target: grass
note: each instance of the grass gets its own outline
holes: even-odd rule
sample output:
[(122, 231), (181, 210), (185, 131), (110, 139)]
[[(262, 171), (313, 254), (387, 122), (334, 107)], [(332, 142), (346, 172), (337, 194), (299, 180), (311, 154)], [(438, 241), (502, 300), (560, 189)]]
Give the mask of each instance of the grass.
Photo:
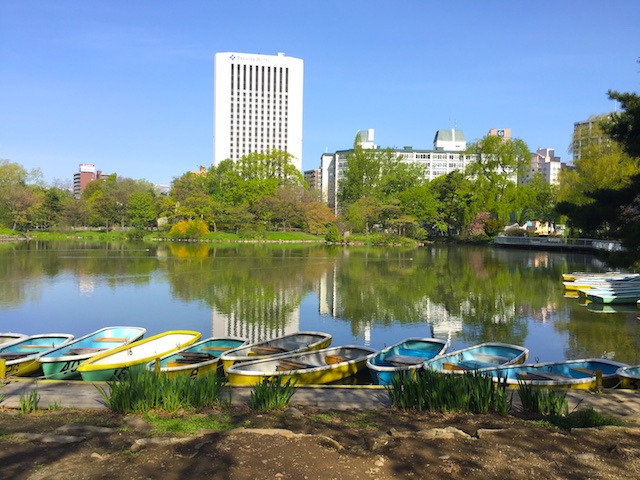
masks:
[(551, 415), (545, 418), (546, 421), (557, 427), (568, 431), (574, 428), (589, 428), (605, 426), (621, 426), (625, 424), (618, 418), (609, 415), (603, 414), (592, 408), (584, 408), (570, 413), (566, 415)]
[(206, 375), (193, 378), (186, 376), (167, 377), (163, 374), (158, 375), (154, 372), (141, 368), (129, 370), (129, 375), (120, 381), (107, 382), (110, 389), (110, 393), (100, 386), (95, 385), (109, 408), (116, 413), (146, 413), (153, 410), (158, 410), (173, 413), (183, 410), (193, 409), (198, 410), (207, 407), (225, 406), (231, 400), (223, 398), (225, 379), (216, 375)]
[(562, 394), (553, 390), (533, 386), (521, 381), (519, 383), (519, 394), (522, 406), (524, 412), (526, 412), (548, 416), (562, 416), (568, 414), (568, 402), (566, 398), (566, 393)]
[(250, 394), (250, 404), (252, 409), (258, 411), (280, 410), (287, 407), (291, 398), (296, 391), (295, 383), (290, 379), (282, 384), (280, 376), (273, 378), (265, 377), (261, 383), (253, 387)]
[(62, 410), (62, 407), (60, 403), (56, 401), (54, 401), (48, 405), (48, 410), (51, 411), (57, 411)]
[(21, 413), (26, 414), (37, 411), (40, 398), (38, 391), (37, 382), (31, 391), (26, 395), (20, 395), (19, 400), (19, 408)]
[(449, 413), (497, 413), (504, 416), (511, 411), (511, 400), (506, 391), (506, 384), (495, 385), (490, 377), (470, 372), (459, 374), (449, 374), (431, 370), (421, 370), (412, 375), (404, 372), (394, 376), (391, 385), (386, 387), (392, 405), (403, 410), (410, 410)]
[(153, 433), (160, 434), (167, 433), (187, 435), (195, 435), (204, 429), (220, 431), (232, 429), (237, 427), (231, 422), (231, 416), (227, 413), (223, 413), (213, 416), (196, 416), (192, 415), (186, 416), (168, 416), (150, 412), (145, 415), (145, 419), (153, 428)]

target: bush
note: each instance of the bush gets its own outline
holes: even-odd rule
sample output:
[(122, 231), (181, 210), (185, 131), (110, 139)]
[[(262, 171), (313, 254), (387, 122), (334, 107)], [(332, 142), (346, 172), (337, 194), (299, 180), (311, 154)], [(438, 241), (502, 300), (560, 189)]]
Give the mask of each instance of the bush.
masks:
[(325, 241), (331, 243), (339, 243), (343, 241), (343, 236), (338, 229), (333, 223), (328, 226), (328, 230), (325, 236)]
[(206, 223), (200, 219), (192, 219), (194, 220), (181, 221), (174, 225), (171, 229), (169, 233), (170, 238), (179, 239), (196, 239), (208, 234), (209, 233), (209, 229)]
[(528, 233), (523, 229), (515, 227), (516, 228), (508, 228), (504, 233), (505, 236), (518, 237), (524, 237), (528, 236)]
[(488, 237), (494, 237), (502, 232), (503, 228), (502, 222), (501, 222), (496, 219), (487, 219), (484, 225), (484, 231)]
[(250, 395), (250, 402), (252, 410), (261, 411), (267, 411), (277, 409), (283, 409), (288, 406), (289, 402), (296, 390), (295, 383), (290, 379), (282, 384), (280, 376), (273, 378), (265, 377), (261, 383), (252, 388)]

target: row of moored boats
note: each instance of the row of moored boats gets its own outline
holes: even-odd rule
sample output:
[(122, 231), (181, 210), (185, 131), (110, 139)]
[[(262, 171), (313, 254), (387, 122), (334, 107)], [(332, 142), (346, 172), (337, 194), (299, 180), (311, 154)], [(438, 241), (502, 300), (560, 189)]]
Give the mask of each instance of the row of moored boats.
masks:
[(146, 330), (138, 327), (117, 326), (103, 328), (77, 339), (67, 334), (44, 334), (30, 336), (0, 332), (0, 358), (4, 363), (6, 376), (32, 376), (59, 380), (112, 381), (122, 379), (129, 369), (147, 369), (170, 376), (185, 375), (192, 377), (222, 372), (231, 386), (253, 386), (268, 378), (280, 378), (284, 381), (291, 380), (299, 384), (332, 384), (368, 370), (374, 384), (390, 385), (395, 374), (428, 369), (449, 373), (477, 372), (514, 387), (524, 383), (540, 386), (589, 389), (596, 386), (596, 378), (602, 378), (603, 387), (618, 386), (636, 388), (640, 383), (640, 368), (601, 358), (527, 364), (528, 349), (515, 345), (493, 342), (448, 352), (447, 341), (431, 338), (410, 338), (379, 351), (363, 346), (331, 346), (332, 337), (329, 333), (302, 331), (259, 342), (250, 343), (242, 337), (214, 337), (202, 340), (199, 332), (187, 330), (171, 330), (144, 339)]
[(640, 310), (640, 274), (636, 273), (608, 272), (603, 273), (583, 272), (574, 272), (569, 274), (563, 274), (563, 285), (568, 296), (580, 297), (581, 304), (598, 306), (602, 309), (607, 306), (621, 306), (636, 305)]

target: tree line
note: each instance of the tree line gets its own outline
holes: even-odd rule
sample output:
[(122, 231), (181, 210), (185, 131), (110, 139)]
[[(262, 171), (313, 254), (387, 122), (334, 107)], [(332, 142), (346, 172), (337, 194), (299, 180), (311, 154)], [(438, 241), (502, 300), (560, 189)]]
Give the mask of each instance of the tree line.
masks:
[(435, 236), (491, 237), (500, 232), (510, 222), (524, 223), (529, 220), (551, 222), (565, 221), (576, 235), (597, 237), (620, 238), (633, 251), (640, 251), (640, 100), (636, 93), (609, 92), (609, 97), (620, 102), (621, 112), (594, 119), (592, 130), (586, 135), (578, 129), (574, 132), (573, 145), (580, 144), (580, 156), (571, 168), (561, 171), (559, 186), (550, 185), (538, 172), (526, 186), (517, 182), (530, 166), (529, 148), (523, 140), (487, 136), (469, 145), (465, 153), (477, 159), (464, 171), (455, 171), (428, 181), (422, 166), (404, 162), (395, 151), (363, 149), (357, 142), (347, 155), (344, 176), (340, 179), (337, 196), (339, 206), (337, 215), (323, 203), (319, 191), (308, 188), (300, 172), (294, 167), (289, 153), (277, 150), (261, 153), (254, 152), (237, 161), (227, 160), (198, 172), (188, 172), (173, 179), (169, 194), (160, 194), (150, 182), (111, 175), (105, 179), (90, 182), (78, 199), (62, 186), (46, 186), (38, 169), (29, 171), (10, 160), (0, 160), (0, 223), (5, 227), (20, 231), (91, 227), (109, 230), (115, 227), (142, 230), (165, 228), (171, 237), (198, 237), (213, 232), (232, 232), (242, 237), (259, 238), (267, 231), (299, 231), (339, 240), (343, 232), (368, 233), (378, 231), (422, 240)]

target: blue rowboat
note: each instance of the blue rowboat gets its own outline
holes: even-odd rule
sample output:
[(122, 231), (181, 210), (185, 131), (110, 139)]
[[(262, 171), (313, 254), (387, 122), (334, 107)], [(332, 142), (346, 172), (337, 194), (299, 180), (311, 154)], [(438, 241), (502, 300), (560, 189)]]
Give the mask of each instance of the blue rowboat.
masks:
[(6, 370), (6, 376), (26, 376), (35, 374), (40, 372), (40, 364), (38, 361), (38, 357), (43, 354), (58, 347), (66, 344), (73, 340), (74, 336), (70, 334), (40, 334), (31, 336), (12, 342), (0, 347), (0, 359), (5, 360)]
[(424, 362), (442, 354), (446, 349), (448, 345), (446, 341), (432, 338), (408, 338), (408, 339), (386, 348), (381, 351), (367, 361), (367, 366), (374, 384), (383, 385), (391, 385), (393, 376), (400, 372), (414, 372), (422, 367)]
[(602, 386), (609, 388), (616, 386), (618, 382), (618, 370), (627, 364), (602, 358), (571, 360), (559, 362), (551, 362), (508, 366), (484, 370), (481, 374), (491, 376), (496, 383), (501, 382), (512, 388), (516, 388), (521, 384), (542, 387), (586, 389), (592, 389), (596, 387), (596, 376), (598, 369), (602, 375)]
[(75, 340), (63, 346), (53, 349), (37, 358), (40, 363), (45, 377), (49, 379), (80, 379), (82, 375), (76, 370), (80, 364), (101, 352), (140, 340), (146, 332), (145, 328), (125, 326), (114, 326), (103, 328)]
[(446, 372), (455, 372), (460, 373), (466, 371), (474, 371), (481, 372), (488, 369), (506, 365), (519, 364), (525, 362), (528, 356), (528, 349), (515, 345), (496, 342), (489, 342), (444, 354), (427, 361), (423, 364), (425, 369), (429, 369)]
[(616, 373), (617, 373), (620, 384), (620, 388), (630, 388), (635, 389), (640, 388), (640, 366), (636, 365), (637, 366), (625, 366), (618, 369)]
[(177, 352), (164, 356), (153, 362), (146, 365), (149, 370), (155, 370), (158, 364), (160, 371), (171, 377), (182, 375), (187, 375), (193, 377), (208, 374), (216, 374), (219, 365), (220, 355), (227, 351), (237, 348), (248, 343), (248, 339), (237, 337), (212, 337), (194, 344)]

